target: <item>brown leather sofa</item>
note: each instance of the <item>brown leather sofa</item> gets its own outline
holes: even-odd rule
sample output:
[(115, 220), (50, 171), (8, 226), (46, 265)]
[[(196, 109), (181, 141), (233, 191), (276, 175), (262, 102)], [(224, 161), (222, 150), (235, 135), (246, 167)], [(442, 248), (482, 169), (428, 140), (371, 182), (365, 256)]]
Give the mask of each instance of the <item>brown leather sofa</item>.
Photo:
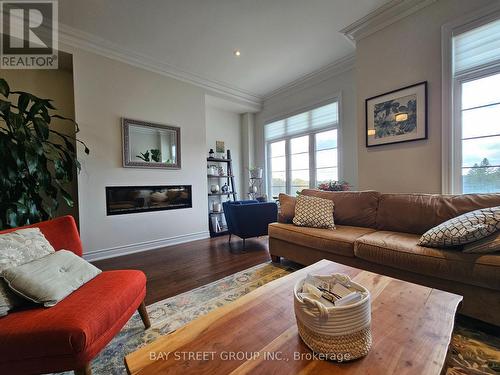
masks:
[(282, 197), (279, 222), (269, 225), (269, 248), (273, 261), (279, 261), (281, 257), (306, 265), (325, 259), (458, 294), (465, 297), (459, 313), (500, 326), (500, 253), (486, 254), (468, 254), (455, 249), (439, 249), (423, 247), (417, 244), (421, 235), (429, 229), (455, 216), (480, 208), (500, 206), (500, 194), (442, 195), (416, 194), (384, 194), (373, 191), (351, 192), (327, 192), (309, 189), (303, 190), (302, 194), (330, 199), (335, 203), (335, 230), (298, 227), (291, 224), (294, 213), (294, 198)]

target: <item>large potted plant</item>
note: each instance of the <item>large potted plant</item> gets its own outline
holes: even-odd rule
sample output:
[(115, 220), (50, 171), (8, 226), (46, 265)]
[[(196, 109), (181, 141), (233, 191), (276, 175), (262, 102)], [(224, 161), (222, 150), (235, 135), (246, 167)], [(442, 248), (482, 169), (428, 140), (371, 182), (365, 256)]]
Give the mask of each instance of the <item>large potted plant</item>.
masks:
[(75, 130), (75, 135), (79, 130), (78, 125), (72, 120), (54, 113), (55, 108), (49, 99), (43, 99), (29, 93), (18, 91), (11, 91), (6, 81), (0, 78), (0, 107), (0, 229), (16, 227), (53, 218), (61, 198), (70, 208), (75, 204), (66, 187), (74, 178), (74, 171), (79, 171), (80, 165), (77, 159), (75, 144), (79, 141), (84, 147), (85, 154), (89, 154), (89, 148), (79, 140), (55, 130), (51, 126), (51, 119), (67, 120)]

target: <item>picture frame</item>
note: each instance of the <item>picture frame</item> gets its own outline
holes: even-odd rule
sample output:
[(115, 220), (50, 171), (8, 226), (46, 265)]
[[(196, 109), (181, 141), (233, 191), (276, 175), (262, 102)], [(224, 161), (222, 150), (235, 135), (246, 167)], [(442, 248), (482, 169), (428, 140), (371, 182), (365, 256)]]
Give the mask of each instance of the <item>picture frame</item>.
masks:
[(137, 120), (126, 118), (122, 118), (121, 124), (122, 130), (122, 152), (123, 168), (168, 169), (181, 169), (181, 127)]
[(216, 152), (219, 158), (224, 158), (225, 154), (225, 145), (224, 141), (216, 141)]
[(366, 147), (373, 147), (419, 140), (427, 139), (427, 81), (423, 81), (418, 83), (365, 99), (365, 116), (366, 126), (365, 130), (366, 142)]
[(216, 153), (225, 153), (225, 145), (224, 141), (216, 141)]

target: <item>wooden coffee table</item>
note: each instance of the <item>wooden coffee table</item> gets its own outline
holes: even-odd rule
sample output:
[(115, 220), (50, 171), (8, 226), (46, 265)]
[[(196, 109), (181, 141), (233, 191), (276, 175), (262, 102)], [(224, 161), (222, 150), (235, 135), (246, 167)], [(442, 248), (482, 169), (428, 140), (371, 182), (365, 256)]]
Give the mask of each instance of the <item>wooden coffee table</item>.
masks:
[[(439, 374), (444, 364), (453, 328), (456, 309), (461, 300), (460, 296), (323, 260), (310, 266), (267, 284), (229, 304), (219, 308), (195, 320), (171, 334), (161, 337), (152, 343), (126, 356), (125, 363), (130, 374), (297, 374)], [(373, 346), (367, 357), (350, 362), (338, 363), (315, 359), (298, 335), (293, 306), (293, 287), (297, 280), (309, 273), (318, 274), (329, 274), (336, 272), (344, 273), (370, 290), (372, 297), (372, 324)]]

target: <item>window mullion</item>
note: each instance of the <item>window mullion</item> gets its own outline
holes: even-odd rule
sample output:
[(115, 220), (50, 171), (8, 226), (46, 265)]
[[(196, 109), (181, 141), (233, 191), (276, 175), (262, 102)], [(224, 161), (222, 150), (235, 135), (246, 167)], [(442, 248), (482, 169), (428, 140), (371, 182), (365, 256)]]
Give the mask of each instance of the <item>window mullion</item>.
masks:
[(313, 133), (309, 135), (309, 188), (313, 188), (317, 186), (316, 177), (316, 154), (315, 150), (316, 148), (315, 141), (316, 135), (317, 134)]
[(453, 128), (452, 130), (453, 134), (452, 151), (453, 155), (452, 162), (452, 176), (453, 182), (452, 191), (461, 194), (463, 181), (462, 174), (462, 146), (463, 148), (462, 139), (462, 115), (461, 110), (462, 104), (461, 95), (462, 89), (461, 91), (462, 82), (458, 80), (455, 80), (454, 85), (454, 96), (455, 106), (453, 116)]
[(288, 138), (285, 141), (285, 167), (286, 171), (285, 175), (286, 181), (286, 194), (291, 195), (291, 152), (290, 154), (291, 148), (290, 144), (292, 139)]

